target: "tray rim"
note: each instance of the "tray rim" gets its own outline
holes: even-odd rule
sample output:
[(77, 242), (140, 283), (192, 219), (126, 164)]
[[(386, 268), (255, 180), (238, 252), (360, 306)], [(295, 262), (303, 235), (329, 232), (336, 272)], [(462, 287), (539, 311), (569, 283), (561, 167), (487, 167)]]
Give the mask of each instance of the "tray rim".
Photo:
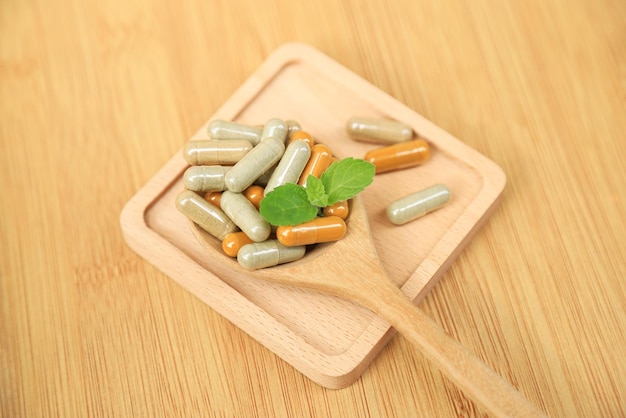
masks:
[[(220, 278), (205, 269), (180, 249), (151, 228), (146, 221), (146, 214), (151, 207), (177, 180), (187, 166), (178, 151), (127, 203), (120, 214), (120, 222), (125, 240), (134, 251), (238, 327), (275, 353), (318, 384), (333, 389), (344, 387), (355, 381), (395, 333), (394, 329), (381, 319), (374, 317), (359, 338), (366, 339), (357, 345), (355, 340), (344, 352), (337, 354), (321, 353), (293, 331), (267, 313), (263, 319), (264, 311)], [(499, 201), (506, 182), (506, 176), (500, 167), (476, 150), (466, 145), (413, 110), (313, 47), (300, 43), (287, 43), (275, 50), (239, 87), (190, 139), (206, 137), (207, 124), (214, 119), (232, 119), (251, 103), (269, 82), (280, 75), (281, 70), (294, 61), (302, 61), (336, 82), (349, 77), (350, 82), (357, 84), (364, 97), (369, 93), (377, 96), (378, 107), (394, 109), (393, 116), (398, 119), (417, 120), (420, 125), (420, 136), (427, 138), (436, 137), (439, 148), (454, 147), (454, 156), (481, 174), (482, 185), (476, 196), (454, 222), (450, 229), (459, 228), (454, 234), (463, 234), (463, 238), (455, 245), (449, 244), (444, 235), (431, 250), (415, 272), (409, 277), (401, 288), (413, 301), (420, 301), (432, 288), (488, 218)], [(210, 285), (228, 293), (255, 313), (253, 321), (236, 313), (205, 291), (177, 278), (180, 273), (181, 264), (193, 274), (202, 274), (210, 281)], [(285, 350), (283, 344), (266, 338), (259, 325), (259, 321), (285, 334), (296, 349)], [(447, 245), (452, 245), (447, 257), (439, 264), (429, 257)], [(476, 221), (467, 229), (460, 220), (466, 212), (475, 212)], [(419, 291), (420, 275), (431, 275)], [(172, 177), (173, 171), (179, 174)]]

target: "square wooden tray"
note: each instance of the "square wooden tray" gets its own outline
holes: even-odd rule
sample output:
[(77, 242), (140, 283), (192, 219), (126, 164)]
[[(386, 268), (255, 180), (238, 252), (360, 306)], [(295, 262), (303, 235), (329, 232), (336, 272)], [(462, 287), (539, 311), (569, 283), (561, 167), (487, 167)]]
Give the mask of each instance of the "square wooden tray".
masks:
[[(341, 158), (352, 156), (362, 158), (366, 151), (378, 146), (350, 140), (345, 131), (345, 123), (352, 115), (382, 117), (399, 120), (411, 125), (418, 136), (427, 140), (431, 146), (431, 159), (423, 166), (379, 175), (362, 194), (376, 248), (387, 273), (410, 299), (418, 303), (435, 284), (492, 211), (505, 185), (505, 175), (497, 165), (399, 102), (312, 47), (301, 44), (286, 44), (272, 54), (191, 139), (208, 138), (207, 125), (213, 119), (233, 120), (248, 124), (261, 124), (273, 117), (298, 120), (303, 128), (325, 143)], [(191, 232), (187, 219), (177, 211), (174, 203), (176, 194), (183, 189), (181, 176), (188, 164), (178, 152), (126, 205), (121, 214), (121, 226), (128, 245), (140, 255), (201, 300), (314, 381), (329, 388), (346, 387), (357, 379), (395, 332), (388, 324), (360, 306), (316, 292), (258, 281), (219, 276), (213, 266), (220, 261), (208, 258)], [(446, 184), (452, 192), (452, 200), (443, 208), (404, 226), (394, 226), (385, 217), (385, 207), (395, 199), (436, 183)]]

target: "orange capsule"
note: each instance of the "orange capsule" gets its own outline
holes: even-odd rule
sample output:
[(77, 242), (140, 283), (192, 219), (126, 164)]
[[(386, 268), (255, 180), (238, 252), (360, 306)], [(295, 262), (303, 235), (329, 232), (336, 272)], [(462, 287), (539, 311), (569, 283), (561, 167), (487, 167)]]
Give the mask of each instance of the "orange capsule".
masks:
[(289, 140), (288, 138), (287, 144), (288, 144), (295, 141), (300, 140), (305, 142), (312, 148), (315, 144), (314, 138), (307, 132), (300, 130), (299, 131), (295, 131), (289, 135)]
[(430, 157), (430, 151), (428, 143), (423, 138), (396, 144), (375, 149), (366, 153), (364, 159), (368, 161), (376, 166), (376, 174), (412, 167), (424, 163)]
[(320, 217), (308, 222), (293, 226), (279, 226), (276, 231), (277, 238), (280, 243), (286, 246), (299, 246), (325, 242), (337, 241), (345, 236), (346, 226), (344, 220), (337, 216), (331, 216), (327, 217)]
[(325, 207), (323, 211), (324, 216), (337, 216), (344, 220), (346, 219), (349, 213), (349, 208), (348, 201), (344, 200), (345, 201), (339, 201), (332, 205)]
[(205, 200), (219, 208), (221, 208), (220, 205), (220, 200), (222, 192), (218, 191), (209, 191), (205, 193), (204, 198)]
[(237, 257), (239, 251), (242, 246), (255, 242), (250, 238), (242, 231), (228, 233), (224, 238), (222, 242), (222, 248), (225, 254), (231, 257)]
[(257, 210), (259, 209), (260, 203), (264, 196), (264, 188), (260, 186), (256, 185), (252, 185), (245, 189), (243, 193), (248, 200), (254, 205)]
[(306, 187), (306, 181), (309, 175), (312, 175), (319, 178), (324, 171), (328, 168), (332, 161), (332, 153), (328, 147), (322, 144), (317, 144), (312, 147), (311, 155), (308, 162), (304, 168), (302, 173), (299, 179), (298, 184)]

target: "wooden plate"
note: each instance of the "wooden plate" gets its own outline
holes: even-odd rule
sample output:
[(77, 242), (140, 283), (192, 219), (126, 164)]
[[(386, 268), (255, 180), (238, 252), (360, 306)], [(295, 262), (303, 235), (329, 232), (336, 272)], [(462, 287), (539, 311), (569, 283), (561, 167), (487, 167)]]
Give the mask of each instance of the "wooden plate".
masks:
[[(352, 141), (345, 133), (345, 123), (353, 115), (383, 117), (399, 120), (411, 125), (419, 137), (426, 139), (431, 145), (431, 160), (416, 168), (382, 174), (362, 193), (377, 251), (387, 272), (409, 298), (418, 303), (434, 285), (490, 214), (505, 185), (505, 175), (497, 165), (396, 100), (313, 48), (302, 44), (286, 44), (273, 53), (191, 139), (208, 138), (207, 128), (209, 121), (219, 118), (249, 124), (262, 124), (270, 118), (295, 119), (308, 131), (330, 147), (339, 158), (350, 156), (362, 158), (366, 151), (378, 146)], [(209, 258), (192, 233), (187, 220), (175, 207), (175, 197), (183, 188), (181, 177), (188, 164), (178, 152), (125, 206), (121, 215), (121, 225), (127, 244), (140, 255), (215, 310), (314, 381), (329, 388), (342, 388), (355, 381), (394, 334), (394, 330), (369, 311), (354, 304), (315, 292), (219, 274), (220, 259)], [(452, 200), (443, 208), (404, 226), (394, 226), (386, 219), (385, 208), (393, 200), (436, 183), (446, 184), (452, 192)]]

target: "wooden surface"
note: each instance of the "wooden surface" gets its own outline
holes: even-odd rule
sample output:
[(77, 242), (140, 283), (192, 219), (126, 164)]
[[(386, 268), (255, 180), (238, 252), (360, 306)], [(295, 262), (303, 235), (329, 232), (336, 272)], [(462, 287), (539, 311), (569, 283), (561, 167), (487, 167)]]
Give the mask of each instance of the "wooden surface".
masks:
[(501, 165), (509, 178), (501, 205), (421, 305), (423, 310), (551, 416), (622, 416), (626, 414), (626, 284), (626, 164), (626, 3), (619, 1), (540, 2), (340, 2), (170, 2), (0, 1), (0, 188), (0, 313), (0, 413), (4, 416), (436, 416), (478, 415), (482, 413), (399, 335), (388, 344), (359, 380), (344, 390), (330, 390), (318, 386), (139, 257), (124, 243), (119, 224), (120, 209), (277, 46), (289, 41), (308, 42)]

